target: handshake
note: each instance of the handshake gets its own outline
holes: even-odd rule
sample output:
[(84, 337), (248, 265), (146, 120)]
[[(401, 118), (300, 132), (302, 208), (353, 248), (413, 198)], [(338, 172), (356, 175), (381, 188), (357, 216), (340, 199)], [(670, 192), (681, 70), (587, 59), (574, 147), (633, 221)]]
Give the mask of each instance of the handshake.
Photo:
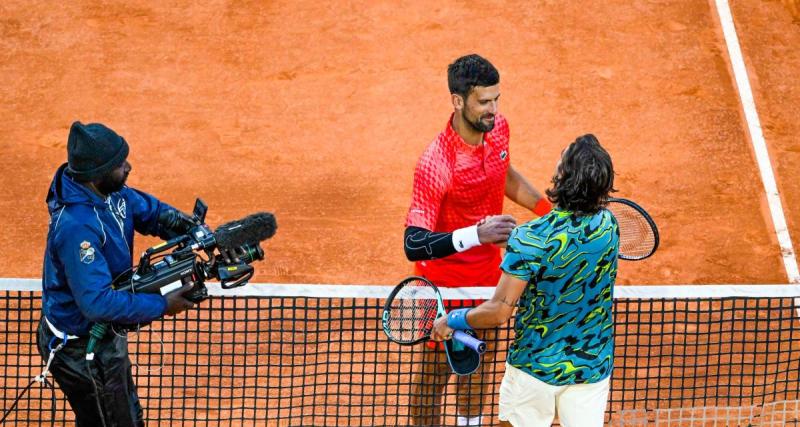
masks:
[(478, 237), (481, 244), (491, 243), (504, 245), (507, 241), (512, 231), (516, 226), (516, 220), (510, 215), (495, 215), (493, 216), (488, 216), (478, 222), (477, 227)]

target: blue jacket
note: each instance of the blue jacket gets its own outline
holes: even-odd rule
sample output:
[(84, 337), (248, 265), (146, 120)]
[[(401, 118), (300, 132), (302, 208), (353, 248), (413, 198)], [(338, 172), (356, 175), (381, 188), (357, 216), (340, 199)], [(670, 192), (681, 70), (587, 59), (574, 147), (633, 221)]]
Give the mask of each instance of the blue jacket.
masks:
[(132, 268), (132, 258), (134, 231), (155, 236), (160, 232), (157, 220), (161, 211), (173, 208), (145, 193), (126, 187), (104, 199), (65, 174), (66, 163), (60, 167), (54, 176), (47, 199), (50, 221), (43, 270), (43, 313), (58, 330), (74, 335), (86, 336), (92, 323), (113, 321), (128, 324), (149, 322), (162, 316), (166, 308), (166, 299), (158, 294), (134, 294), (124, 291), (116, 291), (111, 288), (112, 279)]

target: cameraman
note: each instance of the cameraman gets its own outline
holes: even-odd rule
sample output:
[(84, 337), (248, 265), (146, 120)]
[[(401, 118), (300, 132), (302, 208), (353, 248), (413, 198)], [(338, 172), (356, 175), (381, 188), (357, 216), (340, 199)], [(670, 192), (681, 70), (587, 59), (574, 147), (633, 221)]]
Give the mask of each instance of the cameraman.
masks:
[(147, 194), (124, 185), (132, 167), (126, 160), (129, 150), (127, 141), (103, 124), (74, 122), (71, 127), (67, 143), (68, 162), (60, 167), (55, 174), (47, 198), (50, 219), (43, 271), (43, 315), (37, 331), (37, 343), (41, 355), (47, 360), (51, 349), (65, 341), (65, 346), (56, 352), (50, 368), (53, 376), (68, 399), (75, 414), (77, 426), (144, 426), (143, 413), (132, 378), (126, 336), (111, 331), (97, 343), (94, 362), (85, 360), (90, 327), (97, 322), (146, 323), (167, 315), (174, 315), (193, 307), (193, 303), (181, 295), (191, 288), (190, 284), (165, 296), (158, 294), (135, 294), (111, 289), (112, 279), (131, 270), (134, 231), (167, 239), (187, 232), (194, 224), (188, 216)]

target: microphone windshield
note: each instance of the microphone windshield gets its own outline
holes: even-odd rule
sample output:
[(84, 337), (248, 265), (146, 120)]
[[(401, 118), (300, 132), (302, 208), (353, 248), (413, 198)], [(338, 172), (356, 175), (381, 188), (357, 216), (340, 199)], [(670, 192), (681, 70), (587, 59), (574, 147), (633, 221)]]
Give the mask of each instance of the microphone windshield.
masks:
[(270, 238), (275, 234), (277, 226), (275, 218), (273, 214), (265, 212), (261, 212), (249, 215), (244, 218), (226, 223), (219, 226), (215, 232), (215, 240), (219, 246), (228, 249), (232, 249), (246, 245), (255, 245), (262, 241)]

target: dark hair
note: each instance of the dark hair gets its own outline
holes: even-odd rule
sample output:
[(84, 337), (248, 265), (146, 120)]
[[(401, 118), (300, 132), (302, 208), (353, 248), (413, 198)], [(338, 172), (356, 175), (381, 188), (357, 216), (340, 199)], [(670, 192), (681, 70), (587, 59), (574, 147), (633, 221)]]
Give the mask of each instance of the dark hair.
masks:
[(610, 155), (600, 144), (596, 137), (590, 133), (579, 137), (565, 150), (555, 175), (552, 179), (553, 187), (546, 190), (548, 199), (562, 209), (580, 214), (593, 214), (599, 211), (607, 203), (610, 193), (616, 191), (613, 187), (614, 181), (614, 171)]
[(486, 59), (476, 54), (470, 54), (456, 59), (453, 63), (448, 66), (448, 85), (451, 94), (457, 94), (466, 99), (472, 89), (476, 86), (486, 87), (495, 85), (499, 83), (499, 73), (495, 67)]

